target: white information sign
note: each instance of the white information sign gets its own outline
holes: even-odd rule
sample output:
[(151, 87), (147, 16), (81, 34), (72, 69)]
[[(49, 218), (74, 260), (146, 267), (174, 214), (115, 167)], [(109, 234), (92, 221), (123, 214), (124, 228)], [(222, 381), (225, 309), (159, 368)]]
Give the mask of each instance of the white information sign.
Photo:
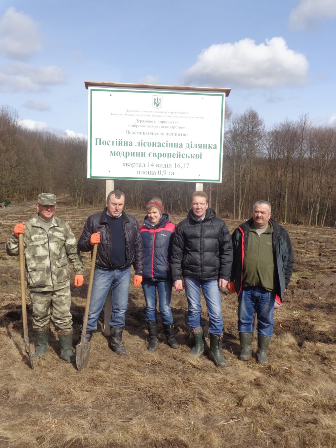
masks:
[(179, 180), (194, 182), (221, 182), (224, 127), (225, 92), (191, 91), (177, 91), (169, 90), (98, 87), (89, 87), (88, 178), (119, 179), (146, 179), (166, 181)]

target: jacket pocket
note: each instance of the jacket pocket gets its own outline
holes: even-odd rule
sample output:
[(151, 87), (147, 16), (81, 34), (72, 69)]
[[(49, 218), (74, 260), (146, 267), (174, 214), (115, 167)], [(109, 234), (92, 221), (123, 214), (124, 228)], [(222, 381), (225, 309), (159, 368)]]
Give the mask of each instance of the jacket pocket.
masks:
[(43, 287), (50, 286), (51, 284), (51, 276), (50, 267), (43, 263), (38, 263), (33, 266), (28, 266), (27, 271), (27, 281), (29, 286), (34, 287)]
[(56, 268), (56, 272), (55, 272), (57, 280), (57, 283), (63, 283), (69, 280), (70, 275), (70, 271), (68, 263), (66, 259), (62, 259), (60, 260), (56, 260), (56, 264), (55, 262)]

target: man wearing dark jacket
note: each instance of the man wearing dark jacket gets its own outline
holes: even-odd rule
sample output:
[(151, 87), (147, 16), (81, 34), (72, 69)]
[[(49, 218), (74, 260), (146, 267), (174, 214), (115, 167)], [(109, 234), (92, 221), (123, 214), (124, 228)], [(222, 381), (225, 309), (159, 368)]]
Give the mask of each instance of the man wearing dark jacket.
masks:
[(258, 342), (257, 361), (262, 364), (268, 364), (267, 352), (273, 330), (273, 314), (275, 302), (281, 302), (292, 275), (294, 257), (291, 242), (287, 231), (273, 220), (271, 218), (271, 204), (266, 201), (259, 201), (254, 204), (252, 218), (238, 227), (232, 235), (233, 247), (233, 262), (231, 279), (234, 284), (229, 283), (230, 291), (237, 291), (239, 304), (238, 311), (238, 326), (241, 348), (240, 360), (247, 361), (251, 358), (252, 325), (254, 313), (257, 312), (258, 326)]
[(190, 353), (195, 356), (200, 356), (204, 351), (204, 338), (201, 323), (201, 311), (200, 290), (202, 289), (208, 309), (209, 321), (210, 346), (209, 357), (219, 367), (226, 367), (226, 362), (222, 355), (221, 350), (223, 331), (223, 321), (221, 309), (221, 299), (220, 288), (225, 288), (230, 278), (232, 262), (232, 245), (229, 231), (224, 221), (216, 217), (216, 213), (208, 207), (208, 198), (206, 192), (198, 191), (192, 194), (191, 208), (187, 218), (178, 224), (173, 242), (171, 264), (174, 285), (177, 290), (182, 290), (182, 278), (184, 278), (186, 292), (188, 303), (188, 324), (191, 328), (194, 339), (194, 345)]
[(97, 255), (87, 327), (87, 341), (91, 339), (93, 333), (97, 328), (97, 322), (108, 292), (112, 287), (112, 313), (110, 321), (111, 335), (110, 348), (118, 354), (126, 354), (126, 350), (122, 342), (122, 334), (125, 323), (125, 314), (127, 309), (130, 278), (132, 263), (135, 269), (134, 285), (139, 286), (142, 280), (143, 266), (143, 245), (138, 225), (136, 219), (123, 211), (125, 196), (120, 190), (115, 190), (109, 193), (104, 211), (90, 216), (87, 220), (78, 243), (79, 250), (83, 252), (91, 251), (94, 244), (98, 243)]

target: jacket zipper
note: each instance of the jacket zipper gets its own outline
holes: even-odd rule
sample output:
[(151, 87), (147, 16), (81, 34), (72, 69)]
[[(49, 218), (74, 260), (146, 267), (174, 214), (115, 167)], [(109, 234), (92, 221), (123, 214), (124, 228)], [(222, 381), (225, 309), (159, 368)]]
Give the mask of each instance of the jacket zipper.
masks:
[(51, 277), (51, 281), (53, 289), (54, 289), (53, 277), (52, 270), (51, 261), (50, 248), (49, 239), (49, 235), (47, 232), (48, 245), (49, 259), (50, 265)]
[(155, 238), (155, 229), (153, 233), (153, 237), (152, 254), (152, 259), (151, 268), (152, 278), (154, 278), (154, 254)]

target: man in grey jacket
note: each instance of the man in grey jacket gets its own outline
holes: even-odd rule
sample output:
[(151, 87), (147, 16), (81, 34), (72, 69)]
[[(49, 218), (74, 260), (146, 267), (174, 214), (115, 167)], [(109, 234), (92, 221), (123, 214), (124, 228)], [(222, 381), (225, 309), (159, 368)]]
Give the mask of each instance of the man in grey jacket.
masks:
[(67, 258), (72, 262), (76, 274), (75, 279), (75, 286), (81, 286), (83, 282), (83, 265), (77, 251), (77, 242), (68, 224), (61, 219), (54, 216), (56, 208), (56, 195), (49, 193), (43, 193), (38, 196), (38, 200), (36, 205), (37, 215), (23, 223), (17, 224), (6, 245), (6, 250), (9, 255), (19, 255), (19, 233), (23, 235), (27, 281), (33, 308), (33, 327), (36, 339), (36, 351), (33, 357), (43, 357), (47, 349), (50, 320), (52, 320), (58, 331), (58, 335), (61, 348), (61, 358), (67, 362), (72, 362), (74, 358), (72, 348), (72, 341), (73, 331), (72, 327), (70, 283), (70, 271)]

